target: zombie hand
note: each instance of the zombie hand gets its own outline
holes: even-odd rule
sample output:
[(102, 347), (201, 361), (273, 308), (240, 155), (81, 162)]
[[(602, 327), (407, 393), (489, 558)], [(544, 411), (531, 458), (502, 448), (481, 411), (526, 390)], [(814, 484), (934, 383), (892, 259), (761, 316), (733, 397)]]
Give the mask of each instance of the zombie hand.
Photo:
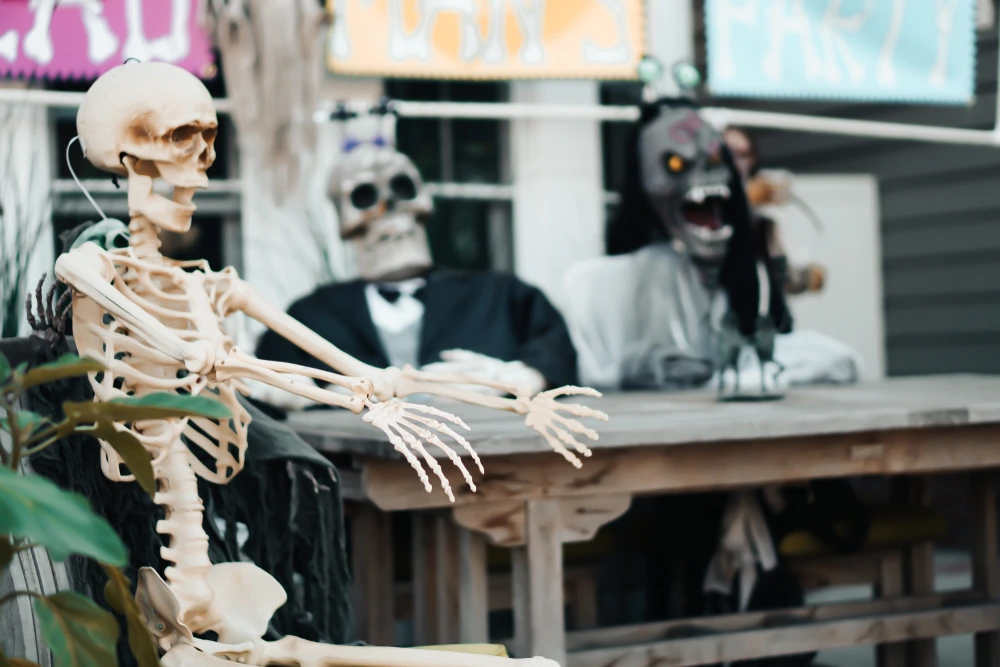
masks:
[[(526, 425), (543, 435), (551, 447), (577, 468), (582, 467), (582, 463), (578, 457), (566, 447), (568, 445), (585, 457), (591, 456), (591, 450), (576, 440), (571, 433), (583, 434), (593, 441), (598, 439), (597, 432), (582, 425), (575, 417), (588, 417), (607, 422), (609, 417), (603, 412), (578, 404), (558, 403), (555, 398), (564, 395), (574, 395), (600, 397), (601, 393), (593, 389), (572, 386), (568, 386), (541, 392), (526, 402)], [(560, 411), (567, 413), (573, 417), (563, 416)]]
[(394, 447), (416, 471), (428, 493), (432, 492), (432, 485), (415, 452), (421, 456), (440, 481), (443, 489), (451, 501), (455, 500), (451, 487), (440, 465), (424, 446), (424, 442), (432, 444), (442, 451), (462, 473), (471, 490), (476, 490), (473, 479), (457, 453), (440, 439), (438, 433), (451, 437), (469, 453), (482, 474), (484, 469), (478, 456), (466, 439), (452, 429), (448, 424), (433, 418), (438, 417), (469, 430), (468, 426), (459, 418), (451, 414), (429, 406), (405, 403), (394, 398), (384, 402), (367, 403), (368, 410), (363, 419), (385, 433)]
[(65, 339), (71, 318), (71, 302), (72, 290), (68, 289), (55, 301), (55, 294), (58, 283), (53, 282), (47, 293), (43, 294), (43, 287), (47, 274), (43, 274), (36, 287), (34, 294), (29, 294), (26, 300), (26, 316), (34, 335), (39, 337), (54, 345), (60, 343)]

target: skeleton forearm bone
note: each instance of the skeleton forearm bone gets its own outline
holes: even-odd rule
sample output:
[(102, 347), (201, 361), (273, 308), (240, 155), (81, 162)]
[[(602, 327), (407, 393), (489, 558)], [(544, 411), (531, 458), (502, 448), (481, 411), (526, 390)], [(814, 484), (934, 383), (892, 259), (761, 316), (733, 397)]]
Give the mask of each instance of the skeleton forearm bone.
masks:
[(210, 344), (202, 341), (186, 342), (159, 321), (125, 298), (111, 284), (112, 276), (103, 270), (106, 264), (102, 257), (103, 251), (91, 242), (71, 252), (61, 255), (56, 262), (55, 273), (60, 280), (91, 299), (112, 315), (128, 325), (129, 330), (137, 334), (153, 347), (181, 363), (191, 372), (201, 374), (208, 372), (213, 367), (215, 354)]
[[(233, 291), (229, 305), (262, 323), (270, 329), (339, 372), (352, 376), (375, 379), (374, 395), (383, 400), (393, 397), (390, 387), (380, 386), (379, 378), (381, 374), (380, 369), (361, 362), (327, 341), (304, 325), (279, 309), (269, 304), (253, 290), (251, 286), (244, 281), (240, 281)], [(300, 370), (295, 372), (305, 375), (309, 375)]]
[[(292, 364), (268, 362), (250, 357), (233, 348), (225, 360), (219, 362), (216, 367), (216, 378), (223, 381), (233, 378), (249, 378), (284, 390), (288, 392), (320, 403), (348, 409), (358, 415), (363, 409), (372, 391), (371, 381), (364, 379), (350, 378)], [(280, 373), (294, 373), (320, 379), (353, 390), (355, 395), (349, 397), (314, 386), (292, 381)]]

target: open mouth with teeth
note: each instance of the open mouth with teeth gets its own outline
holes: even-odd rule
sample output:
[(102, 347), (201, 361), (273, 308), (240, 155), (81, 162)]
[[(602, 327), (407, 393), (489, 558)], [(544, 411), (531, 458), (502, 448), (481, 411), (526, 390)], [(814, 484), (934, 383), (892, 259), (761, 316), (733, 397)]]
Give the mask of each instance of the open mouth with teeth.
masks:
[(680, 212), (684, 222), (702, 232), (717, 232), (727, 226), (723, 219), (723, 213), (724, 207), (730, 196), (730, 189), (725, 185), (710, 185), (708, 186), (694, 186), (685, 193)]

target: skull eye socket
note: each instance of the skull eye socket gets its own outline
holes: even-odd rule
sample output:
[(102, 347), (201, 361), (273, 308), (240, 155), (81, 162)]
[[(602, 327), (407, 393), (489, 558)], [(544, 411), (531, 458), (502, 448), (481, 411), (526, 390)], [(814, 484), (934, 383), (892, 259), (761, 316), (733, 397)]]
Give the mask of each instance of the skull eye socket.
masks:
[(664, 166), (668, 172), (675, 174), (683, 173), (688, 167), (688, 163), (683, 157), (675, 153), (666, 153), (662, 158)]
[(392, 193), (400, 200), (411, 200), (416, 198), (417, 192), (417, 188), (415, 183), (412, 178), (404, 174), (398, 174), (390, 179), (389, 186)]
[(371, 208), (378, 202), (379, 198), (377, 189), (374, 184), (368, 183), (364, 183), (355, 187), (350, 194), (350, 201), (353, 207), (359, 210), (363, 210)]
[(171, 140), (175, 143), (186, 143), (200, 133), (199, 128), (193, 125), (184, 125), (173, 130), (171, 134)]
[(217, 127), (210, 127), (203, 130), (202, 135), (204, 140), (208, 143), (212, 143), (216, 137), (217, 133)]

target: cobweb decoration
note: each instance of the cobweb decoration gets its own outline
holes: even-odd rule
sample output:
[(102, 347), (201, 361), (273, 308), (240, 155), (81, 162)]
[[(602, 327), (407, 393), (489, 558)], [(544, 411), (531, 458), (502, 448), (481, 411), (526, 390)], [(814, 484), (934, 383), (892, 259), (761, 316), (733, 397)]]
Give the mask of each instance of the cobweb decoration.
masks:
[(232, 106), (230, 111), (238, 133), (241, 152), (252, 153), (260, 164), (267, 166), (265, 184), (275, 202), (280, 205), (286, 197), (299, 191), (303, 172), (315, 155), (316, 129), (313, 115), (317, 108), (323, 71), (324, 38), (333, 18), (317, 0), (291, 0), (287, 3), (268, 0), (204, 0), (203, 20), (219, 51), (228, 97)]

